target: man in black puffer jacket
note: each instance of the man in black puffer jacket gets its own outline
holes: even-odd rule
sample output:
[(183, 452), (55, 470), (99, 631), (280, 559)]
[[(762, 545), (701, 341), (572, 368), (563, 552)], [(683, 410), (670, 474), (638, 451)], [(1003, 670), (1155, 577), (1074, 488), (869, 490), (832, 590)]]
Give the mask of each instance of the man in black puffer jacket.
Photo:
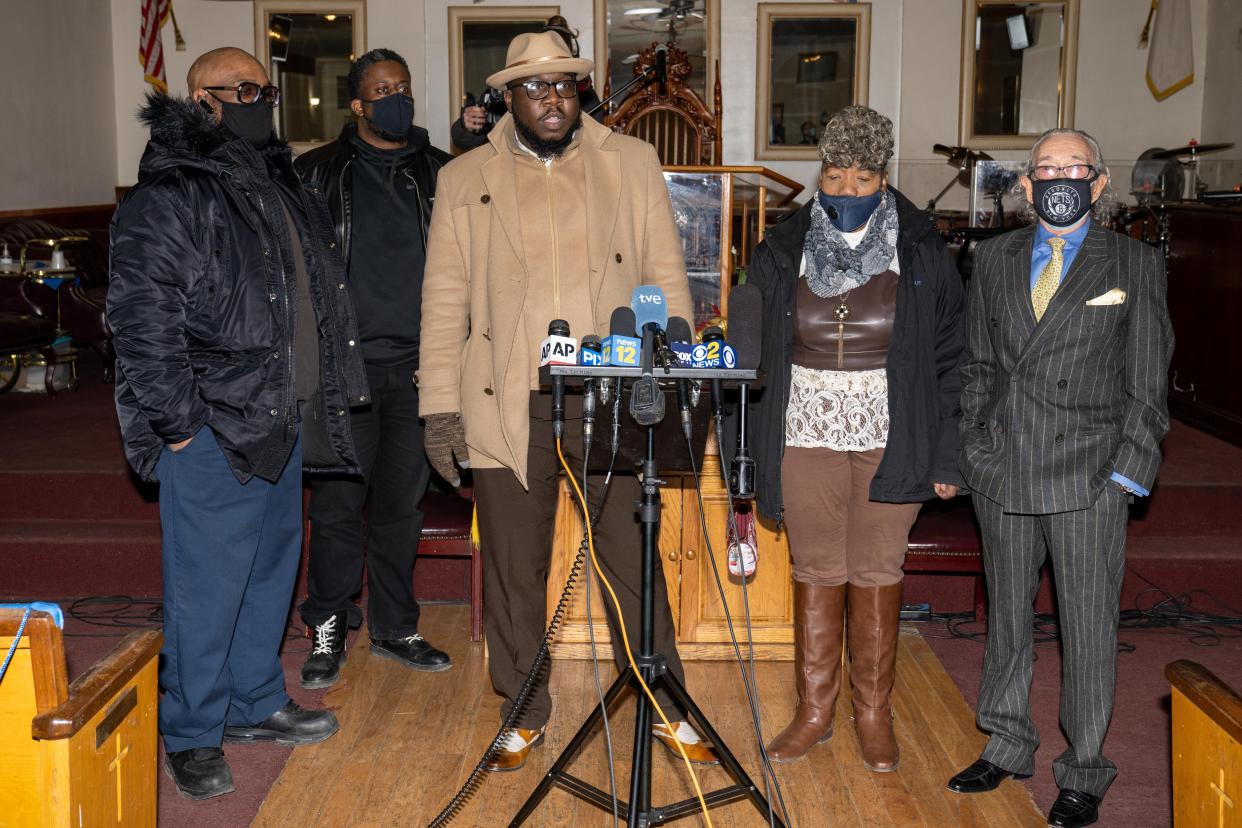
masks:
[(369, 401), (353, 314), (326, 207), (318, 191), (303, 186), (293, 171), (289, 149), (272, 135), (272, 110), (280, 98), (261, 65), (246, 52), (228, 47), (203, 54), (189, 70), (189, 99), (150, 95), (140, 117), (152, 129), (136, 185), (119, 207), (113, 220), (108, 315), (117, 353), (116, 400), (127, 457), (143, 479), (159, 479), (163, 544), (164, 624), (159, 721), (168, 756), (165, 767), (184, 796), (202, 800), (234, 789), (220, 742), (272, 741), (296, 745), (324, 740), (339, 726), (331, 712), (301, 710), (287, 695), (278, 654), (300, 557), (302, 469), (358, 473), (346, 409)]
[[(414, 106), (407, 63), (397, 52), (376, 48), (354, 61), (348, 79), (354, 121), (344, 127), (338, 139), (299, 158), (295, 166), (304, 181), (325, 190), (345, 262), (372, 399), (369, 405), (351, 412), (351, 427), (364, 478), (333, 476), (313, 480), (309, 512), (311, 523), (307, 599), (300, 608), (302, 618), (313, 630), (314, 644), (300, 675), (303, 688), (322, 688), (335, 684), (344, 658), (348, 617), (359, 612), (351, 599), (361, 591), (365, 547), (368, 594), (367, 616), (371, 652), (420, 671), (437, 672), (451, 668), (449, 656), (426, 641), (418, 632), (419, 610), (411, 581), (424, 517), (419, 506), (431, 479), (414, 377), (418, 366), (422, 292), (427, 233), (439, 169), (452, 157), (429, 144), (426, 130), (412, 125)], [(362, 511), (368, 501), (367, 539), (364, 545)]]

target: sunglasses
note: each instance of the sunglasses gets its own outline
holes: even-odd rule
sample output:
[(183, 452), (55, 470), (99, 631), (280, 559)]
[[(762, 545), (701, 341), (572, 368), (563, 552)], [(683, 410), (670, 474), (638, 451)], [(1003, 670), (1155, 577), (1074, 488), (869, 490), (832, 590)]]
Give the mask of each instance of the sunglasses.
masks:
[(223, 103), (230, 102), (213, 93), (217, 91), (230, 91), (235, 93), (237, 102), (243, 104), (255, 104), (261, 99), (273, 108), (279, 104), (281, 97), (281, 91), (279, 87), (272, 85), (261, 86), (251, 82), (242, 82), (235, 86), (220, 86), (202, 87), (207, 91), (212, 92), (214, 97)]

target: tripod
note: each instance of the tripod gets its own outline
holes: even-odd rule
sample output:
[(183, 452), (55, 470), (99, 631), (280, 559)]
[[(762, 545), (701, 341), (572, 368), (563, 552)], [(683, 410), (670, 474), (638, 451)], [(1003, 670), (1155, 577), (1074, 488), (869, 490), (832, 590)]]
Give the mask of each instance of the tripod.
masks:
[[(686, 710), (691, 721), (715, 749), (723, 767), (734, 780), (734, 784), (702, 794), (709, 807), (749, 798), (765, 818), (772, 809), (676, 676), (668, 672), (666, 655), (653, 651), (654, 579), (663, 576), (657, 566), (660, 511), (659, 487), (665, 482), (657, 478), (654, 425), (646, 426), (646, 453), (643, 465), (642, 497), (637, 506), (642, 532), (641, 622), (639, 647), (633, 658), (644, 681), (652, 691), (663, 686)], [(617, 803), (619, 812), (629, 828), (645, 828), (695, 813), (700, 807), (697, 797), (654, 808), (651, 803), (652, 706), (649, 698), (641, 691), (632, 665), (620, 674), (512, 820), (509, 828), (522, 825), (556, 784), (601, 809), (611, 813), (614, 803), (609, 793), (567, 772), (567, 768), (599, 725), (605, 713), (625, 689), (633, 687), (637, 700), (629, 801)], [(773, 825), (786, 828), (780, 818), (773, 816)]]

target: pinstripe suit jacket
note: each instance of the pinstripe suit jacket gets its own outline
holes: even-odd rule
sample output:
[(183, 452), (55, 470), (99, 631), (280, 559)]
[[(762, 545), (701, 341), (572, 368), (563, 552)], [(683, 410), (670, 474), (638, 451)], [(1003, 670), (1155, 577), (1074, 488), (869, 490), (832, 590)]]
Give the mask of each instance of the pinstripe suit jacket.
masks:
[[(1030, 298), (1030, 267), (1035, 227), (1022, 228), (979, 244), (969, 292), (969, 340), (967, 361), (963, 372), (961, 469), (970, 487), (1014, 513), (1046, 514), (1090, 507), (1113, 471), (1150, 489), (1161, 457), (1159, 443), (1168, 428), (1167, 384), (1173, 337), (1167, 306), (1164, 262), (1155, 249), (1093, 223), (1041, 321), (1036, 324)], [(1121, 304), (1090, 305), (1086, 302), (1117, 287), (1126, 293)]]

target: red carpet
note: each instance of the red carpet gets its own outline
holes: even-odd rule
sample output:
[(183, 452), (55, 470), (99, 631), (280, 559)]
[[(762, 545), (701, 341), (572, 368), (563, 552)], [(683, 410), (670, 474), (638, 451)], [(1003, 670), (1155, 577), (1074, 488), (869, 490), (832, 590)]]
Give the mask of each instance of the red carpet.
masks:
[[(0, 419), (5, 437), (0, 450), (0, 599), (25, 600), (87, 595), (159, 596), (160, 588), (158, 511), (153, 488), (141, 485), (127, 469), (121, 450), (110, 388), (99, 381), (97, 363), (84, 354), (82, 390), (50, 400), (41, 395), (0, 395)], [(1242, 450), (1176, 423), (1165, 443), (1166, 461), (1152, 497), (1135, 506), (1129, 532), (1129, 564), (1122, 607), (1128, 610), (1148, 585), (1140, 575), (1173, 593), (1203, 588), (1225, 603), (1242, 610)], [(1102, 810), (1102, 826), (1171, 826), (1168, 695), (1163, 666), (1181, 657), (1199, 661), (1235, 687), (1242, 687), (1242, 642), (1224, 638), (1217, 646), (1198, 646), (1182, 635), (1165, 632), (1123, 632), (1121, 640), (1135, 649), (1120, 656), (1117, 710), (1105, 750), (1121, 770)], [(161, 778), (160, 825), (211, 827), (247, 826), (290, 753), (285, 747), (243, 746), (227, 752), (239, 786), (233, 795), (201, 804), (182, 801), (166, 778)], [(1048, 808), (1056, 793), (1050, 762), (1066, 745), (1057, 723), (1060, 659), (1055, 643), (1039, 647), (1033, 698), (1042, 740), (1036, 776), (1028, 782), (1042, 808)], [(948, 637), (943, 623), (921, 626), (944, 665), (970, 703), (977, 698), (982, 644)], [(972, 608), (972, 579), (952, 576), (912, 576), (907, 579), (906, 602), (929, 602), (937, 613), (958, 612)], [(465, 599), (464, 578), (457, 561), (421, 561), (416, 580), (421, 598)], [(73, 676), (109, 649), (118, 639), (76, 636), (102, 630), (69, 620), (67, 646)], [(299, 691), (296, 678), (308, 642), (289, 640), (284, 657), (289, 688), (298, 701), (318, 705), (323, 693)], [(1036, 601), (1040, 612), (1054, 609), (1048, 583)], [(1200, 598), (1197, 607), (1207, 612), (1224, 612)], [(1141, 596), (1145, 607), (1155, 602), (1150, 596)]]

